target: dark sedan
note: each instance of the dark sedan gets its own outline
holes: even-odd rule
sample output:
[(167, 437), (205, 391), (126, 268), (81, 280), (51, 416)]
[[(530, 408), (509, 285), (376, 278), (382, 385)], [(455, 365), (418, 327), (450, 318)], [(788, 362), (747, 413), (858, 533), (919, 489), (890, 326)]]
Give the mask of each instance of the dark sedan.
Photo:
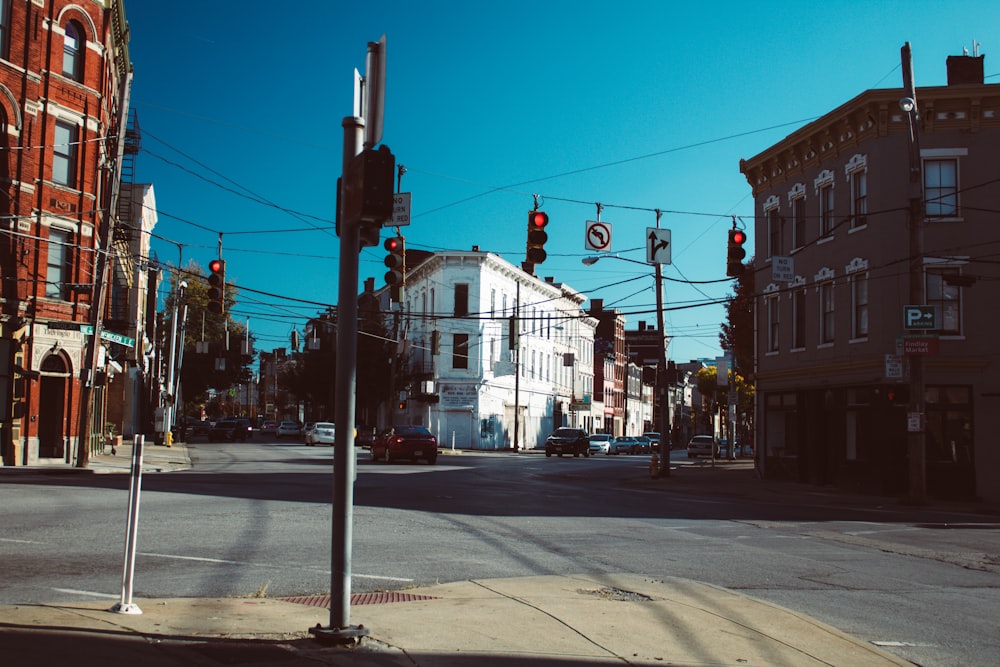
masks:
[(435, 464), (438, 454), (436, 437), (424, 426), (416, 425), (396, 425), (379, 433), (371, 443), (371, 459), (388, 463), (402, 459), (414, 461), (424, 459), (430, 464)]
[(228, 441), (233, 442), (237, 441), (244, 442), (252, 437), (252, 426), (248, 419), (224, 419), (216, 422), (208, 433), (208, 442), (215, 442)]
[(545, 441), (545, 455), (550, 458), (554, 453), (560, 457), (564, 454), (571, 454), (576, 457), (580, 456), (589, 457), (590, 453), (589, 435), (584, 429), (565, 427), (559, 427)]

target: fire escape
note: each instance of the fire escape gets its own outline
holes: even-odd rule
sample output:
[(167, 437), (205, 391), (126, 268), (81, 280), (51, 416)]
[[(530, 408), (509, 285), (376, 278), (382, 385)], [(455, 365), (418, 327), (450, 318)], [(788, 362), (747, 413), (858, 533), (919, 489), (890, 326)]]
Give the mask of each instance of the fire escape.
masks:
[(141, 211), (135, 211), (134, 194), (133, 190), (135, 167), (135, 158), (140, 148), (140, 132), (136, 112), (132, 111), (126, 130), (121, 168), (119, 193), (113, 239), (114, 254), (116, 259), (113, 273), (114, 277), (111, 290), (109, 328), (121, 332), (128, 332), (135, 325), (135, 304), (129, 304), (136, 275), (136, 259), (138, 255), (141, 227)]

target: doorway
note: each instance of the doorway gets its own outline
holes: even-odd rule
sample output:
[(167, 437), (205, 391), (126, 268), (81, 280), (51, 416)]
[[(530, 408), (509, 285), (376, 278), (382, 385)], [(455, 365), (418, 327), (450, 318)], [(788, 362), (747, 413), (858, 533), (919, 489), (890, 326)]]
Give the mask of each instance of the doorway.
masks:
[(38, 429), (39, 446), (38, 459), (66, 458), (65, 436), (67, 392), (69, 374), (66, 360), (59, 354), (51, 354), (42, 361), (40, 368)]

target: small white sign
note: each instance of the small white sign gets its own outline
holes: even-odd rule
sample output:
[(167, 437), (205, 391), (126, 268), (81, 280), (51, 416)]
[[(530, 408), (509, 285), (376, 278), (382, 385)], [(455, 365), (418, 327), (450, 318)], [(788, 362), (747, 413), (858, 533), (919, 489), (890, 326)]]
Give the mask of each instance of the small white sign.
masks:
[(776, 282), (792, 282), (794, 279), (794, 258), (785, 256), (772, 256), (772, 280)]
[(585, 249), (598, 252), (610, 252), (612, 236), (612, 229), (610, 223), (599, 221), (586, 221), (586, 228)]
[(902, 356), (890, 354), (885, 354), (885, 379), (902, 379), (904, 376), (903, 361)]
[(396, 193), (394, 196), (394, 202), (393, 215), (382, 227), (408, 226), (410, 224), (411, 206), (411, 193)]
[(655, 264), (671, 264), (671, 231), (668, 229), (647, 227), (646, 234), (647, 262)]

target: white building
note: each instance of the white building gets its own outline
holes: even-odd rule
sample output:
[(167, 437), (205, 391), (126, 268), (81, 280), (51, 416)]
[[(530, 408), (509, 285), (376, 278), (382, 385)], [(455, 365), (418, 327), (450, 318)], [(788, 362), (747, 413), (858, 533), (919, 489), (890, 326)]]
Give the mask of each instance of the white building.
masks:
[(536, 448), (544, 445), (544, 438), (557, 426), (577, 426), (593, 432), (594, 333), (597, 322), (580, 308), (587, 298), (566, 285), (532, 276), (496, 255), (474, 249), (468, 252), (440, 252), (408, 270), (399, 335), (405, 342), (403, 368), (407, 370), (397, 380), (397, 388), (406, 392), (392, 420), (426, 424), (439, 439), (441, 446), (468, 449)]

